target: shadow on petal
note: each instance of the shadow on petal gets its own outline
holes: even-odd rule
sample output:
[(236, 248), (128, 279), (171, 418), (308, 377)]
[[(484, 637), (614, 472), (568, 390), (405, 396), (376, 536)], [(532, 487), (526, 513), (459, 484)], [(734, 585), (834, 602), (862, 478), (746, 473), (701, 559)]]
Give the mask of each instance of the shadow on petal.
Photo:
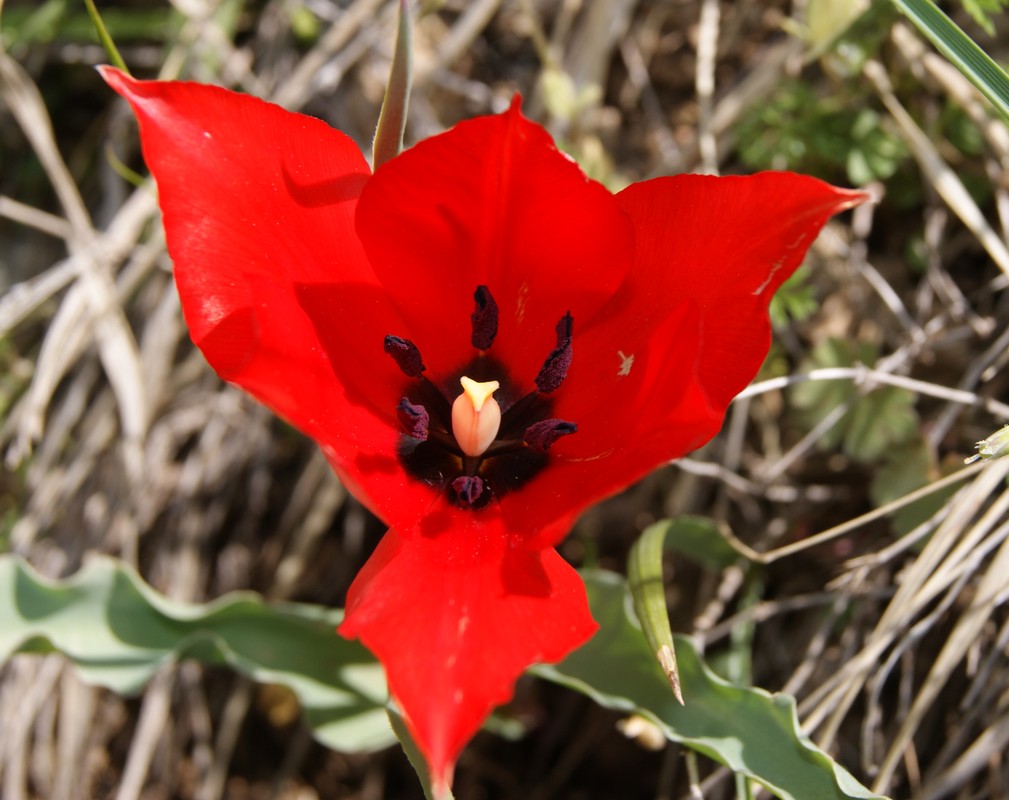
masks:
[(542, 562), (540, 553), (527, 550), (521, 547), (510, 547), (505, 550), (501, 571), (501, 582), (506, 593), (520, 596), (546, 598), (551, 594), (553, 587)]
[(300, 180), (289, 162), (284, 162), (282, 166), (284, 184), (292, 200), (299, 205), (308, 208), (318, 208), (350, 201), (356, 201), (370, 176), (358, 173), (349, 173), (335, 178), (322, 180)]

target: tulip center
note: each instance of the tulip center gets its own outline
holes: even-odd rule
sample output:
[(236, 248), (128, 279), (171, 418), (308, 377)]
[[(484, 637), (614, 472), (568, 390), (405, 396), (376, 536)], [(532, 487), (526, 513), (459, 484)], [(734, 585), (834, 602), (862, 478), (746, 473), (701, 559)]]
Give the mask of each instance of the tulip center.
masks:
[(419, 348), (410, 340), (391, 335), (385, 337), (384, 348), (408, 379), (397, 412), (402, 429), (397, 455), (409, 475), (446, 493), (450, 502), (462, 508), (477, 510), (485, 507), (495, 498), (522, 486), (542, 471), (549, 462), (551, 445), (559, 438), (576, 432), (577, 424), (553, 417), (553, 394), (563, 383), (572, 360), (572, 316), (567, 312), (556, 325), (557, 340), (535, 379), (536, 390), (522, 394), (516, 391), (505, 366), (488, 353), (497, 335), (498, 308), (487, 286), (478, 286), (474, 294), (475, 308), (471, 316), (471, 343), (477, 352), (473, 359), (443, 385), (428, 378)]

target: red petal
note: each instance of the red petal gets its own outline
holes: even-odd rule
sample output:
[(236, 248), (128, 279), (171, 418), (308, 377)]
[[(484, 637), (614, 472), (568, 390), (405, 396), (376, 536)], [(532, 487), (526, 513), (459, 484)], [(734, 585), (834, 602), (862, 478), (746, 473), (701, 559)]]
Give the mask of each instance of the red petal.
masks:
[[(672, 459), (701, 446), (720, 429), (724, 409), (713, 408), (696, 380), (695, 368), (699, 354), (699, 315), (691, 303), (682, 303), (657, 320), (642, 311), (633, 325), (595, 327), (575, 342), (575, 356), (568, 378), (557, 393), (555, 415), (578, 424), (577, 433), (558, 440), (551, 448), (549, 466), (522, 489), (500, 499), (501, 513), (510, 528), (529, 536), (529, 546), (550, 546), (564, 537), (580, 511), (627, 486)], [(617, 351), (635, 359), (626, 375), (619, 375), (623, 363)]]
[(438, 784), (448, 786), (457, 756), (494, 707), (511, 699), (515, 680), (532, 663), (555, 662), (588, 639), (597, 628), (589, 612), (584, 585), (575, 571), (552, 549), (530, 552), (483, 515), (469, 514), (457, 527), (427, 528), (408, 537), (389, 531), (353, 584), (348, 595), (347, 615), (339, 630), (342, 635), (361, 639), (385, 666), (391, 693), (399, 704)]
[(635, 223), (635, 261), (626, 283), (595, 320), (575, 333), (573, 367), (557, 395), (554, 415), (578, 423), (579, 431), (552, 446), (550, 466), (527, 487), (502, 499), (502, 512), (511, 525), (530, 532), (541, 545), (556, 542), (583, 507), (619, 490), (660, 465), (704, 444), (720, 427), (729, 401), (755, 376), (771, 343), (767, 306), (774, 291), (795, 270), (828, 217), (867, 199), (865, 193), (841, 190), (809, 177), (783, 173), (765, 173), (749, 177), (678, 176), (633, 185), (616, 197)]
[(714, 405), (722, 409), (750, 382), (762, 364), (770, 343), (770, 326), (766, 311), (772, 295), (800, 264), (813, 240), (830, 217), (867, 200), (866, 192), (839, 189), (814, 178), (798, 174), (767, 172), (745, 177), (687, 175), (653, 180), (630, 186), (616, 197), (635, 224), (636, 261), (627, 295), (629, 306), (642, 296), (692, 300), (702, 315), (699, 381)]
[(403, 377), (382, 350), (384, 335), (403, 326), (373, 273), (353, 228), (357, 199), (370, 173), (358, 147), (345, 135), (312, 118), (294, 114), (259, 99), (192, 82), (138, 82), (114, 69), (102, 68), (106, 81), (130, 102), (139, 120), (145, 160), (156, 178), (170, 252), (184, 312), (193, 339), (222, 378), (238, 384), (322, 444), (335, 467), (361, 497), (390, 522), (411, 523), (431, 504), (431, 491), (411, 480), (406, 491), (402, 471), (394, 455), (398, 424), (394, 414)]
[(487, 285), (500, 307), (499, 330), (490, 353), (507, 366), (519, 387), (531, 388), (533, 379), (556, 342), (555, 325), (570, 310), (577, 326), (588, 320), (619, 286), (628, 268), (633, 247), (629, 221), (607, 189), (587, 178), (572, 160), (557, 151), (547, 132), (522, 116), (516, 103), (508, 113), (465, 121), (446, 133), (424, 141), (381, 167), (363, 192), (358, 211), (358, 230), (375, 270), (391, 294), (434, 376), (446, 380), (475, 355), (470, 343), (470, 318), (476, 286)]

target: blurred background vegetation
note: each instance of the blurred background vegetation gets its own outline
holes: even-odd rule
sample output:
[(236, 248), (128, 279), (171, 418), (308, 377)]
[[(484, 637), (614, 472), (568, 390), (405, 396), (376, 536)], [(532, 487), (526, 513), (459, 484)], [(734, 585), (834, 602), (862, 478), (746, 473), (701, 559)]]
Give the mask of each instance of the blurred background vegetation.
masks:
[[(623, 570), (629, 548), (644, 526), (669, 516), (703, 515), (763, 558), (710, 558), (711, 538), (685, 539), (671, 559), (670, 606), (675, 629), (693, 633), (725, 677), (796, 695), (805, 729), (863, 782), (896, 798), (1009, 798), (1009, 633), (1005, 467), (999, 462), (963, 467), (975, 444), (1009, 421), (1006, 362), (1009, 358), (1009, 131), (978, 92), (887, 2), (864, 0), (425, 0), (415, 11), (415, 80), (406, 139), (414, 142), (475, 114), (499, 111), (520, 91), (527, 115), (544, 123), (589, 174), (612, 188), (663, 174), (791, 169), (871, 190), (878, 200), (831, 224), (773, 305), (776, 342), (755, 387), (736, 403), (719, 438), (586, 515), (561, 550), (572, 562)], [(151, 187), (124, 179), (127, 168), (144, 174), (133, 118), (91, 67), (107, 60), (79, 0), (7, 1), (0, 17), (0, 397), (0, 551), (19, 553), (49, 577), (69, 576), (94, 552), (119, 555), (169, 598), (204, 601), (235, 589), (336, 606), (383, 530), (340, 486), (313, 445), (214, 376), (185, 336)], [(164, 669), (140, 698), (124, 699), (82, 684), (58, 657), (17, 656), (0, 670), (0, 794), (17, 798), (417, 798), (421, 789), (401, 753), (339, 754), (313, 743), (288, 692), (190, 663)], [(136, 76), (185, 77), (248, 91), (326, 120), (369, 149), (394, 42), (396, 2), (379, 0), (109, 0), (98, 8)], [(460, 761), (456, 793), (463, 798), (672, 798), (689, 796), (691, 780), (677, 745), (650, 750), (618, 732), (619, 717), (575, 694), (529, 679), (499, 716), (499, 734), (482, 733)], [(1000, 0), (963, 0), (943, 6), (999, 64), (1009, 53), (1009, 23)], [(724, 770), (702, 761), (697, 779), (706, 798), (733, 797), (737, 787)]]

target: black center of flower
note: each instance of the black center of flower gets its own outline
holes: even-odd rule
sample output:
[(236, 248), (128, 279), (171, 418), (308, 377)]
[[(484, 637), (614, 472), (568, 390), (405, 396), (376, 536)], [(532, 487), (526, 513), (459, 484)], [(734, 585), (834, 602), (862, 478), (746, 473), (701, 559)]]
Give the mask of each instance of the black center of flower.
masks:
[(442, 383), (428, 378), (419, 348), (410, 340), (391, 335), (385, 337), (384, 348), (408, 379), (396, 411), (402, 427), (397, 455), (409, 475), (446, 493), (451, 503), (463, 508), (477, 510), (486, 507), (495, 496), (501, 496), (526, 484), (548, 464), (550, 446), (560, 437), (577, 432), (576, 423), (554, 418), (552, 393), (561, 387), (571, 363), (573, 319), (567, 312), (556, 325), (556, 341), (535, 379), (536, 390), (520, 395), (504, 364), (488, 354), (498, 330), (498, 307), (487, 286), (480, 285), (474, 293), (475, 308), (471, 315), (473, 358)]

